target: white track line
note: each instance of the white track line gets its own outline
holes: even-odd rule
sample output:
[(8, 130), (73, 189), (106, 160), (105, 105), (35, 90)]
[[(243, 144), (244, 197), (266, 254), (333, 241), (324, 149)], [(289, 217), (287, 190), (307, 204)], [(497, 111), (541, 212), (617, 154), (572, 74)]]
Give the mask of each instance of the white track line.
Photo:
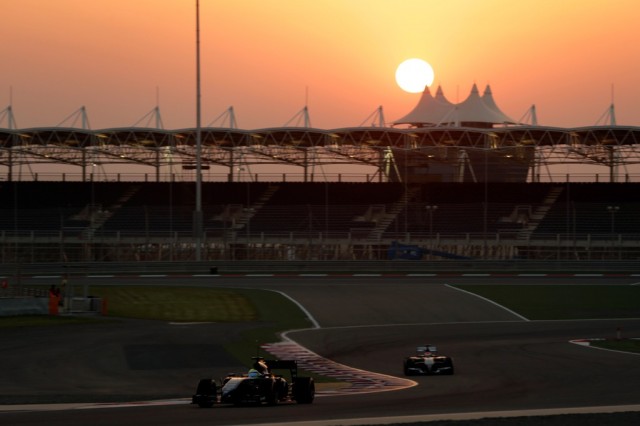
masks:
[(508, 308), (480, 295), (452, 286), (448, 284), (445, 284), (446, 287), (474, 296), (481, 299), (502, 309), (512, 314), (525, 321), (530, 321), (529, 319)]

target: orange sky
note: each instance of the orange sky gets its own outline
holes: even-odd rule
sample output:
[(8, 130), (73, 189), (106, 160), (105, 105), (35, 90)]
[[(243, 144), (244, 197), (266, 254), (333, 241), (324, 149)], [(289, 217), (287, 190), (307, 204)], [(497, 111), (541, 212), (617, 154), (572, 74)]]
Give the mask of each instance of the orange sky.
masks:
[[(251, 129), (282, 126), (301, 110), (307, 97), (313, 127), (334, 128), (360, 125), (381, 104), (388, 123), (404, 115), (414, 107), (421, 95), (403, 92), (394, 81), (395, 67), (406, 58), (417, 57), (427, 60), (435, 70), (435, 85), (440, 84), (452, 102), (464, 100), (474, 82), (482, 89), (490, 82), (495, 100), (507, 115), (519, 120), (532, 104), (536, 104), (540, 124), (559, 126), (595, 125), (611, 103), (612, 85), (618, 124), (640, 125), (640, 32), (636, 28), (640, 7), (638, 0), (239, 0), (226, 1), (200, 0), (202, 57), (202, 124), (206, 125), (232, 105), (240, 128)], [(155, 107), (157, 91), (165, 129), (195, 127), (195, 0), (0, 0), (3, 24), (0, 28), (0, 111), (11, 103), (18, 128), (56, 126), (82, 105), (86, 106), (92, 129), (131, 126)], [(7, 127), (6, 117), (0, 127)]]

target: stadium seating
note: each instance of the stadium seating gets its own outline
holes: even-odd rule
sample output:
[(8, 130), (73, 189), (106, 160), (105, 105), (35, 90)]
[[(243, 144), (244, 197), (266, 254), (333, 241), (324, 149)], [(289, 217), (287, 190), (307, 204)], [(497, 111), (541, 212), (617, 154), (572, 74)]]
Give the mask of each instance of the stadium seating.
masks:
[[(432, 183), (408, 186), (402, 183), (282, 183), (253, 182), (219, 183), (204, 182), (202, 188), (203, 228), (208, 235), (229, 238), (245, 238), (251, 235), (299, 233), (334, 235), (358, 234), (376, 238), (394, 238), (405, 233), (450, 235), (470, 233), (508, 233), (530, 238), (537, 235), (570, 234), (610, 235), (614, 233), (640, 234), (637, 218), (640, 212), (639, 184), (578, 183), (574, 184), (458, 183)], [(196, 190), (195, 183), (89, 182), (1, 182), (0, 187), (0, 231), (47, 231), (99, 235), (103, 233), (123, 232), (141, 235), (168, 235), (175, 232), (187, 234), (192, 232)], [(431, 211), (426, 206), (438, 206)]]

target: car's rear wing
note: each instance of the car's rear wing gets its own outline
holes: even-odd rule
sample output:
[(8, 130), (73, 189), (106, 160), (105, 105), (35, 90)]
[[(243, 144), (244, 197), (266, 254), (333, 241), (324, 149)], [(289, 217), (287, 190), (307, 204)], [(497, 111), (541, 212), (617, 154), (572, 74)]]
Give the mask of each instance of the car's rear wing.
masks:
[(269, 369), (269, 371), (280, 370), (288, 370), (293, 381), (297, 378), (297, 362), (294, 360), (283, 360), (271, 359), (269, 360), (263, 360)]
[(420, 346), (416, 348), (417, 353), (420, 354), (430, 353), (433, 354), (437, 353), (437, 347), (433, 345), (423, 345), (425, 346)]
[(294, 360), (278, 360), (275, 359), (271, 360), (264, 360), (264, 361), (270, 370), (283, 369), (284, 369), (293, 370), (291, 369), (297, 370), (297, 362)]

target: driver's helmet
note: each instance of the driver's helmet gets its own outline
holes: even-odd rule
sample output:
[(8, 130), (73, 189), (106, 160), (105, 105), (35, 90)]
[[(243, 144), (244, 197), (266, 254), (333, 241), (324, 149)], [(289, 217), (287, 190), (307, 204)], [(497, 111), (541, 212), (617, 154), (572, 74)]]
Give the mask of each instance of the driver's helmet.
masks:
[(255, 369), (250, 369), (248, 373), (248, 377), (253, 378), (257, 378), (261, 376), (261, 374)]

